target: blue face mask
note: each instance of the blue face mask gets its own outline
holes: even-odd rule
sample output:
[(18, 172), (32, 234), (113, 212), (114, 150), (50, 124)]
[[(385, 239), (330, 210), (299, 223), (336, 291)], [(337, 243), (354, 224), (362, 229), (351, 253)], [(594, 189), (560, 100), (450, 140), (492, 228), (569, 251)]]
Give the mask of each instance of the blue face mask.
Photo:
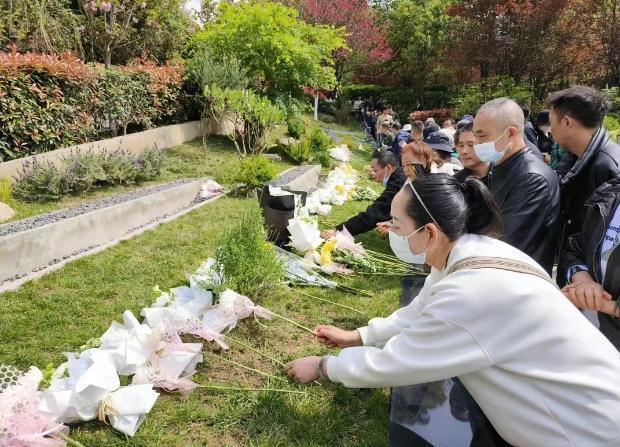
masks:
[(504, 156), (508, 148), (512, 143), (510, 143), (501, 151), (497, 151), (496, 146), (497, 141), (499, 141), (508, 130), (507, 128), (500, 136), (499, 138), (493, 141), (488, 142), (474, 145), (474, 150), (479, 159), (483, 162), (488, 163), (496, 163), (501, 160)]

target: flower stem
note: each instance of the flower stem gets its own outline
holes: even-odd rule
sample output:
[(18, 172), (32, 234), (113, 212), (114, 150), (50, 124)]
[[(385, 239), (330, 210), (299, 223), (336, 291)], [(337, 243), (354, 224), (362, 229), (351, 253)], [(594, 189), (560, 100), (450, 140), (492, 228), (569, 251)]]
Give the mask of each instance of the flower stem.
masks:
[(296, 394), (304, 395), (307, 393), (303, 391), (281, 389), (259, 388), (230, 387), (224, 386), (205, 384), (195, 384), (200, 388), (211, 389), (221, 391), (236, 391), (259, 392), (274, 392)]
[(67, 435), (63, 432), (60, 432), (56, 434), (59, 438), (63, 440), (69, 444), (75, 447), (85, 447), (83, 444), (75, 440)]
[(278, 360), (247, 344), (231, 337), (232, 336), (226, 335), (225, 334), (225, 338), (258, 354), (266, 358), (279, 365), (280, 366), (284, 367), (285, 365), (284, 363)]
[(303, 292), (299, 290), (296, 290), (295, 292), (308, 297), (314, 299), (321, 301), (340, 307), (344, 308), (363, 315), (364, 313), (358, 310), (348, 306), (341, 304), (325, 299)]
[(303, 330), (307, 332), (308, 332), (314, 336), (315, 334), (313, 330), (295, 321), (283, 316), (276, 313), (270, 310), (270, 312), (272, 315), (298, 327)]
[(229, 359), (223, 356), (219, 356), (208, 352), (203, 352), (213, 358), (217, 358), (223, 361), (238, 367), (258, 374), (266, 377), (278, 380), (286, 380), (285, 378), (273, 375), (248, 366), (242, 364)]

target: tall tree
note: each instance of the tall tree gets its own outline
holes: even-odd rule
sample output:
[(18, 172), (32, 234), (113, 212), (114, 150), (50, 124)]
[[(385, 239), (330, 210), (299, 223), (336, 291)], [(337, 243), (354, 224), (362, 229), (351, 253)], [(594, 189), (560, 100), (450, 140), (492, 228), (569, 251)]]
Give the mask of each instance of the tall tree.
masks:
[(450, 0), (393, 0), (388, 2), (379, 2), (377, 6), (382, 12), (384, 24), (387, 29), (388, 43), (395, 53), (393, 64), (393, 70), (397, 78), (402, 85), (413, 88), (421, 96), (439, 66), (443, 56), (442, 51), (449, 35), (450, 19), (445, 12)]
[(336, 65), (336, 77), (340, 83), (356, 80), (370, 80), (385, 68), (385, 63), (393, 57), (393, 53), (387, 42), (386, 36), (377, 23), (377, 16), (366, 0), (290, 0), (282, 2), (297, 8), (302, 19), (309, 23), (335, 26), (345, 28), (348, 49), (342, 49), (335, 53)]
[(333, 52), (345, 47), (345, 42), (341, 31), (328, 26), (308, 24), (299, 19), (296, 9), (269, 2), (244, 3), (235, 4), (221, 4), (215, 22), (207, 25), (204, 31), (195, 36), (193, 42), (195, 46), (204, 45), (212, 50), (215, 57), (229, 56), (239, 60), (258, 90), (268, 95), (284, 97), (299, 95), (303, 87), (328, 88), (335, 86), (335, 76)]

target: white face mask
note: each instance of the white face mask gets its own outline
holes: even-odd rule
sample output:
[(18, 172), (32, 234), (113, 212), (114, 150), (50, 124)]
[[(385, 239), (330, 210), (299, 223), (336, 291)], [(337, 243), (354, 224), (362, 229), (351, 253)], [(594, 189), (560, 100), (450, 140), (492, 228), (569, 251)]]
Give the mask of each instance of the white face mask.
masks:
[(493, 141), (488, 142), (474, 145), (474, 150), (479, 159), (483, 162), (488, 163), (496, 163), (501, 160), (504, 156), (508, 148), (512, 143), (509, 143), (503, 150), (498, 152), (496, 149), (496, 142), (499, 141), (508, 130), (507, 128), (500, 136), (499, 138)]
[(424, 228), (426, 228), (423, 226), (414, 231), (407, 236), (402, 236), (390, 231), (389, 234), (390, 246), (396, 257), (404, 262), (412, 264), (426, 264), (426, 255), (427, 249), (418, 254), (414, 254), (410, 249), (408, 241), (410, 237)]

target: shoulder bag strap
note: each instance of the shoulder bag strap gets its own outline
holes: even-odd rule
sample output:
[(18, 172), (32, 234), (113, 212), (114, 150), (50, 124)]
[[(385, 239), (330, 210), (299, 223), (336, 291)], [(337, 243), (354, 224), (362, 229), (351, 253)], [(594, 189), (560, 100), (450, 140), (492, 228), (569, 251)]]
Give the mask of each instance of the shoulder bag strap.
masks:
[(545, 280), (557, 288), (557, 285), (550, 276), (539, 269), (526, 263), (521, 261), (498, 257), (469, 257), (461, 260), (452, 265), (448, 271), (446, 276), (460, 270), (474, 269), (491, 268), (505, 270), (519, 273), (523, 273), (533, 275)]

